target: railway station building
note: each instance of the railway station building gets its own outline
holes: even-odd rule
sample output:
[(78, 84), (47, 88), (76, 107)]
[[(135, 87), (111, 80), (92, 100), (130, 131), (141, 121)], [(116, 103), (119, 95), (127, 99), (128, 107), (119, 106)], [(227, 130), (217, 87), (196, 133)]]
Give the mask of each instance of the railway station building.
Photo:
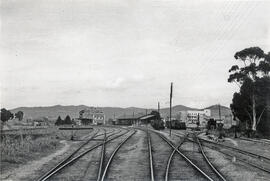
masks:
[(126, 125), (124, 126), (138, 125), (140, 121), (139, 121), (141, 117), (145, 116), (142, 114), (144, 113), (137, 113), (139, 114), (134, 114), (130, 115), (124, 114), (118, 117), (116, 120), (115, 124), (118, 125)]
[(148, 114), (146, 115), (142, 113), (139, 113), (135, 115), (127, 115), (125, 114), (117, 118), (116, 123), (114, 124), (119, 125), (145, 125), (150, 124), (152, 120), (156, 119), (156, 115)]
[(102, 109), (94, 107), (90, 107), (89, 109), (85, 109), (80, 111), (79, 114), (79, 120), (81, 120), (81, 124), (85, 125), (94, 124), (100, 125), (101, 124), (105, 124), (105, 115)]
[(195, 110), (189, 110), (181, 111), (179, 112), (179, 116), (181, 121), (186, 123), (186, 126), (192, 128), (197, 127), (197, 122), (199, 122), (199, 127), (206, 127), (207, 123), (210, 119), (212, 119), (216, 121), (219, 121), (223, 123), (223, 128), (227, 129), (231, 127), (233, 122), (232, 119), (233, 119), (231, 111), (227, 109), (221, 109), (220, 114), (219, 116), (219, 110), (218, 105), (214, 105), (216, 106), (212, 106), (211, 109)]
[(192, 110), (180, 111), (179, 114), (180, 120), (183, 122), (185, 122), (187, 127), (193, 128), (198, 126), (197, 124), (199, 121), (199, 127), (205, 127), (207, 123), (207, 120), (210, 118), (211, 114), (211, 110), (209, 109), (206, 109), (202, 110)]

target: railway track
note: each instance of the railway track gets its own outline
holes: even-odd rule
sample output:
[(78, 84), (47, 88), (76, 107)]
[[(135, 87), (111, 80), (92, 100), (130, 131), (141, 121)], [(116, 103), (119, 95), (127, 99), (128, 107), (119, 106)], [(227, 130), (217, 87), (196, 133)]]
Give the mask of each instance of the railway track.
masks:
[[(150, 159), (153, 158), (152, 151), (151, 147), (152, 147), (151, 143), (151, 139), (149, 139), (150, 132), (155, 134), (159, 137), (166, 143), (167, 143), (172, 150), (170, 155), (169, 155), (164, 173), (164, 180), (169, 180), (169, 172), (171, 165), (173, 159), (175, 154), (176, 153), (182, 157), (181, 161), (180, 159), (181, 165), (185, 165), (185, 169), (188, 167), (189, 172), (181, 173), (180, 177), (184, 176), (182, 175), (184, 174), (189, 175), (182, 179), (190, 179), (191, 173), (195, 170), (197, 178), (201, 180), (203, 179), (212, 181), (215, 180), (222, 180), (219, 176), (215, 176), (213, 180), (213, 174), (217, 174), (213, 171), (211, 171), (211, 175), (210, 177), (208, 172), (208, 175), (203, 169), (198, 166), (181, 151), (178, 148), (184, 143), (185, 139), (181, 140), (177, 146), (176, 146), (168, 139), (165, 136), (158, 132), (154, 130), (150, 130), (140, 129), (146, 132), (148, 136), (148, 140), (149, 154), (149, 163), (150, 167), (156, 168), (154, 166), (155, 160)], [(151, 169), (151, 180), (155, 180), (155, 169)], [(193, 173), (192, 176), (194, 176)]]
[[(166, 167), (165, 180), (166, 181), (170, 180), (169, 179), (169, 173), (172, 161), (173, 158), (176, 152), (175, 148), (171, 153), (168, 160)], [(185, 135), (177, 146), (177, 149), (179, 149), (179, 147), (183, 144), (185, 140), (187, 135)]]
[[(269, 167), (270, 169), (270, 162), (269, 158), (250, 152), (236, 148), (218, 143), (217, 143), (210, 141), (204, 139), (198, 138), (198, 142), (199, 141), (202, 148), (205, 147), (207, 147), (211, 149), (219, 152), (225, 155), (231, 159), (235, 158), (237, 160), (252, 167), (259, 169), (261, 171), (265, 172), (269, 174), (270, 172)], [(180, 134), (172, 133), (175, 135), (181, 137), (183, 137), (183, 135), (178, 135)], [(194, 142), (196, 141), (189, 139), (189, 141)]]
[[(107, 163), (105, 160), (104, 163), (102, 162), (100, 162), (100, 166), (101, 170), (103, 170), (101, 179), (100, 180), (100, 181), (104, 181), (105, 180), (109, 170), (109, 168), (114, 158), (118, 151), (123, 145), (126, 142), (137, 132), (134, 130), (129, 130), (129, 132), (131, 132), (125, 139), (120, 142), (110, 155), (109, 157), (108, 155), (108, 159)], [(105, 150), (105, 149), (103, 149), (102, 154), (103, 154), (105, 158), (106, 157)], [(106, 140), (104, 143), (104, 148), (105, 148), (105, 146)], [(103, 165), (105, 166), (103, 169)]]
[(149, 180), (154, 181), (155, 179), (155, 173), (154, 166), (153, 155), (152, 142), (150, 134), (148, 129), (144, 129), (144, 128), (137, 127), (136, 129), (140, 130), (146, 133), (147, 140), (148, 156), (149, 167), (150, 175), (149, 173), (150, 177)]
[(97, 181), (100, 181), (102, 175), (102, 171), (103, 165), (105, 154), (105, 146), (107, 138), (106, 133), (105, 131), (104, 136), (102, 147), (100, 159), (99, 163), (99, 167)]
[(200, 141), (206, 143), (217, 145), (220, 147), (226, 148), (240, 153), (251, 156), (251, 157), (258, 158), (267, 162), (270, 162), (270, 158), (266, 157), (262, 155), (257, 154), (249, 151), (244, 150), (234, 147), (218, 143), (211, 141), (206, 140), (201, 138), (199, 138)]
[[(104, 140), (102, 143), (98, 143), (92, 146), (88, 147), (85, 146), (91, 141), (99, 141), (97, 138), (105, 134), (106, 131), (104, 129), (104, 133), (97, 134), (101, 131), (99, 130), (96, 131), (86, 142), (81, 145), (70, 155), (60, 162), (54, 167), (47, 172), (39, 178), (36, 180), (40, 181), (44, 181), (49, 179), (58, 173), (62, 170), (78, 160), (85, 155), (90, 152), (103, 145), (104, 144)], [(106, 139), (105, 143), (111, 142), (111, 141), (116, 139), (128, 133), (130, 131), (126, 130), (124, 132), (121, 128), (119, 132), (119, 130), (117, 131), (115, 130), (110, 132), (111, 134), (110, 133), (107, 137), (106, 135)]]
[(238, 139), (252, 142), (264, 144), (262, 145), (270, 145), (270, 141), (265, 139), (253, 139), (241, 137), (238, 138)]
[(152, 148), (151, 138), (149, 134), (149, 132), (147, 129), (147, 141), (149, 156), (149, 165), (150, 169), (151, 181), (154, 181), (155, 180), (154, 173), (153, 161)]
[(202, 145), (211, 149), (213, 149), (225, 155), (231, 159), (234, 158), (237, 160), (242, 162), (248, 165), (258, 169), (269, 174), (270, 172), (270, 164), (269, 160), (262, 157), (253, 153), (251, 154), (239, 149), (231, 149), (230, 147), (220, 146), (220, 144), (216, 144), (207, 142), (208, 143), (203, 143)]
[[(157, 134), (165, 141), (188, 163), (203, 177), (207, 180), (213, 181), (214, 180), (222, 180), (218, 175), (216, 176), (215, 177), (216, 173), (212, 168), (212, 166), (210, 170), (208, 167), (210, 167), (208, 162), (195, 162), (195, 160), (198, 159), (203, 160), (200, 158), (198, 158), (198, 154), (199, 156), (200, 154), (201, 153), (197, 154), (197, 158), (195, 159), (190, 160), (191, 156), (187, 156), (188, 153), (187, 152), (183, 152), (181, 148), (181, 152), (170, 140), (160, 133), (153, 131)], [(185, 143), (181, 143), (182, 146)]]
[(216, 174), (221, 180), (226, 181), (226, 180), (222, 174), (218, 171), (210, 161), (206, 155), (201, 143), (197, 136), (195, 138), (199, 147), (204, 158), (208, 164)]
[[(180, 150), (191, 160), (204, 171), (214, 180), (219, 180), (226, 181), (225, 177), (221, 174), (219, 170), (212, 164), (206, 155), (202, 146), (199, 140), (196, 135), (197, 134), (188, 134), (192, 136), (190, 138), (189, 136), (179, 149)], [(188, 140), (192, 139), (193, 141), (191, 142)]]
[[(136, 128), (145, 132), (147, 136), (147, 143), (149, 163), (149, 168), (150, 172), (149, 177), (151, 181), (163, 179), (166, 181), (170, 180), (179, 179), (188, 180), (186, 179), (197, 180), (221, 180), (225, 181), (226, 179), (211, 163), (204, 150), (204, 146), (221, 152), (225, 155), (232, 157), (235, 157), (234, 150), (227, 149), (232, 152), (227, 152), (221, 149), (217, 149), (219, 145), (211, 145), (210, 143), (206, 143), (195, 134), (187, 133), (184, 135), (172, 134), (176, 136), (181, 137), (180, 141), (176, 144), (172, 142), (163, 134), (157, 131), (149, 129)], [(86, 141), (81, 144), (74, 152), (38, 179), (38, 181), (49, 180), (58, 180), (62, 176), (66, 177), (65, 174), (68, 170), (63, 168), (68, 168), (76, 162), (77, 165), (81, 165), (82, 169), (87, 170), (90, 168), (93, 169), (87, 173), (89, 175), (83, 174), (84, 179), (88, 179), (93, 180), (101, 181), (114, 179), (112, 174), (114, 170), (110, 170), (111, 165), (118, 151), (136, 132), (136, 130), (123, 128), (96, 127), (89, 136)], [(244, 162), (248, 162), (255, 167), (270, 173), (266, 167), (251, 163), (249, 160), (237, 157), (237, 159)], [(91, 158), (98, 158), (95, 164), (87, 167), (82, 166), (89, 162), (90, 163)], [(166, 144), (166, 149), (159, 150), (160, 143)], [(254, 154), (247, 154), (250, 156), (256, 158)], [(76, 166), (71, 167), (76, 170)], [(182, 170), (179, 172), (179, 167)], [(80, 180), (80, 178), (72, 177), (75, 178)], [(93, 155), (91, 156), (85, 156), (86, 155)], [(189, 149), (193, 147), (193, 150)], [(94, 152), (96, 156), (93, 156)], [(85, 158), (82, 160), (79, 158)], [(62, 175), (59, 177), (56, 175)], [(192, 146), (187, 144), (192, 144)]]

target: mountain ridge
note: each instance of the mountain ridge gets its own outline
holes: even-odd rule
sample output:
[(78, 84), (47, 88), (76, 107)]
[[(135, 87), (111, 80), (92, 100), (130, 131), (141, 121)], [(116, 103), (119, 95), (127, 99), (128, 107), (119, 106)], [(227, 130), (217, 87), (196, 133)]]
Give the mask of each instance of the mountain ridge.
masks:
[[(24, 112), (24, 115), (25, 119), (29, 118), (36, 119), (34, 118), (46, 117), (51, 120), (55, 120), (58, 116), (61, 116), (63, 120), (68, 114), (71, 118), (78, 118), (79, 114), (79, 111), (83, 109), (88, 109), (94, 106), (78, 105), (69, 105), (65, 106), (61, 105), (54, 105), (53, 106), (49, 106), (27, 107), (20, 107), (12, 109), (10, 110), (14, 113), (20, 110)], [(149, 109), (137, 107), (125, 107), (127, 108), (117, 107), (108, 106), (106, 107), (98, 107), (102, 109), (103, 109), (104, 113), (106, 117), (106, 120), (110, 118), (116, 118), (124, 114), (128, 114), (132, 115), (134, 111), (135, 114), (140, 113), (145, 113), (145, 115), (147, 111), (148, 115), (152, 110), (158, 110), (153, 108)], [(172, 107), (172, 116), (176, 115), (179, 111), (188, 110), (203, 110), (201, 109), (188, 107), (183, 105), (176, 105)], [(160, 112), (163, 117), (165, 117), (169, 115), (169, 109), (170, 108), (167, 107), (160, 109)], [(206, 108), (215, 109), (217, 105), (207, 106)], [(225, 106), (221, 106), (222, 110), (228, 110), (230, 109)]]

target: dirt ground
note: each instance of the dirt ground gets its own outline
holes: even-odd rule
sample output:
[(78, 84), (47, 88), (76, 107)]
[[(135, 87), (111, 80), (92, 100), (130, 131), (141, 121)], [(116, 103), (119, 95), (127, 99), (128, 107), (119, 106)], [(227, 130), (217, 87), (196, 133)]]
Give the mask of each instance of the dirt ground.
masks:
[[(270, 158), (270, 143), (266, 144), (267, 143), (251, 142), (253, 141), (244, 140), (236, 138), (225, 138), (224, 141), (218, 143), (223, 144), (229, 146), (235, 147), (240, 149), (248, 151), (254, 153)], [(207, 139), (207, 137), (203, 134), (200, 136), (205, 139)], [(258, 149), (259, 148), (261, 149)]]
[(146, 180), (150, 177), (149, 172), (150, 174), (148, 155), (147, 140), (146, 133), (142, 131), (138, 130), (131, 138), (131, 139), (127, 141), (119, 151), (117, 155), (113, 161), (111, 166), (109, 170), (109, 173), (107, 177), (110, 180)]
[[(150, 173), (147, 140), (147, 136), (145, 132), (137, 129), (137, 132), (120, 148), (112, 162), (106, 180), (150, 180)], [(74, 142), (68, 141), (61, 141), (61, 147), (56, 151), (48, 155), (43, 157), (38, 160), (32, 161), (16, 169), (7, 172), (1, 175), (0, 180), (10, 181), (21, 180), (26, 181), (31, 180), (35, 180), (55, 165), (61, 160), (71, 153), (77, 148), (81, 141)], [(245, 180), (249, 181), (258, 180), (270, 180), (269, 175), (261, 172), (236, 160), (236, 161), (217, 151), (209, 148), (204, 147), (205, 152), (212, 164), (229, 180)], [(65, 169), (63, 173), (56, 176), (53, 180), (96, 180), (97, 173), (100, 156), (101, 146), (99, 148), (81, 158), (80, 162), (75, 162), (72, 167)], [(172, 150), (166, 143), (153, 132), (151, 135), (154, 164), (154, 168), (156, 172), (156, 180), (163, 180), (165, 175), (165, 171), (168, 158)], [(169, 176), (170, 180), (202, 180), (200, 176), (176, 153), (172, 161)], [(124, 138), (120, 138), (106, 145), (106, 156), (109, 157), (111, 153)], [(198, 148), (194, 149), (194, 144), (187, 143), (182, 145), (182, 149), (191, 155), (194, 150), (199, 155)], [(167, 129), (161, 133), (171, 140), (176, 146), (180, 141), (180, 137), (173, 135), (170, 137)], [(173, 133), (179, 133), (183, 134), (186, 132), (173, 130)], [(244, 146), (244, 143), (236, 142), (238, 144)], [(227, 141), (235, 145), (237, 145), (231, 141)], [(90, 144), (95, 144), (98, 142), (94, 142)], [(256, 147), (254, 144), (252, 147)], [(67, 175), (64, 173), (70, 173)]]
[(204, 148), (205, 152), (207, 156), (210, 160), (212, 164), (216, 166), (223, 175), (230, 180), (238, 181), (241, 180), (249, 181), (258, 180), (264, 180), (262, 181), (270, 180), (270, 176), (269, 175), (251, 167), (244, 164), (236, 160), (231, 159), (227, 157), (219, 152), (208, 148)]

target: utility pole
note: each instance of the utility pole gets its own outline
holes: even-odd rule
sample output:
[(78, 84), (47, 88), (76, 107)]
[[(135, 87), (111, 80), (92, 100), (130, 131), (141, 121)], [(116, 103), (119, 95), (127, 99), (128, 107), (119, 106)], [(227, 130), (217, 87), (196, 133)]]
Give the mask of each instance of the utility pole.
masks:
[(133, 113), (133, 125), (135, 125), (134, 116), (134, 110)]
[(222, 127), (223, 127), (221, 119), (221, 111), (220, 104), (218, 105), (219, 111), (219, 119), (218, 128), (219, 134), (219, 138), (222, 139)]
[(171, 128), (172, 126), (171, 121), (171, 117), (172, 109), (171, 111), (172, 105), (172, 100), (173, 88), (173, 84), (171, 81), (170, 94), (170, 137), (171, 135)]
[(160, 115), (160, 102), (158, 102), (158, 112)]
[(112, 124), (114, 125), (116, 123), (115, 116), (115, 111), (114, 113), (113, 117), (114, 116)]
[(218, 107), (219, 109), (219, 119), (221, 123), (221, 116), (220, 103)]

